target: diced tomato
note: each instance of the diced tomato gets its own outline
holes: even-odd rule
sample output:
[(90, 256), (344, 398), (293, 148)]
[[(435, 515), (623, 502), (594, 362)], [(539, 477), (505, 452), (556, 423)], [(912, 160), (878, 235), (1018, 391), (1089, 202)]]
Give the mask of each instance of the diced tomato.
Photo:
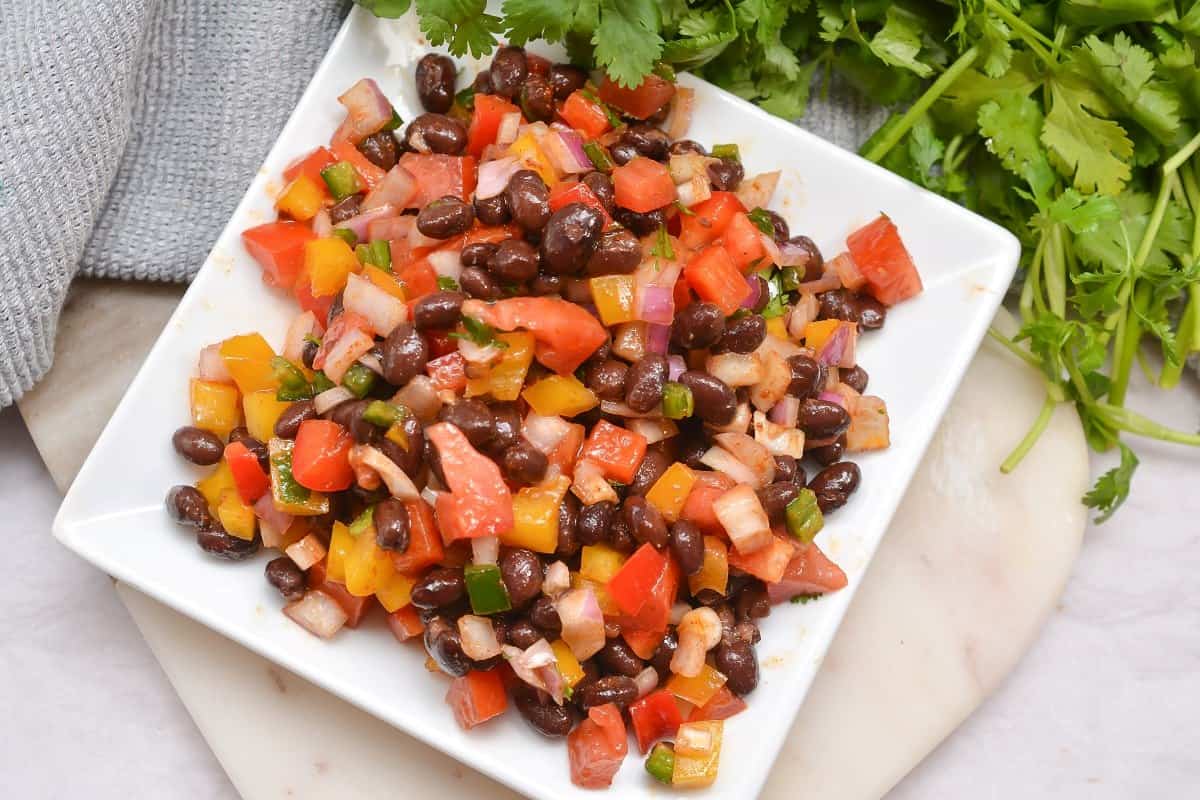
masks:
[(716, 536), (726, 540), (727, 534), (713, 510), (713, 502), (736, 484), (721, 473), (702, 472), (689, 493), (680, 514), (681, 518), (696, 524), (704, 534)]
[(662, 571), (641, 608), (634, 616), (623, 616), (620, 620), (623, 637), (633, 650), (642, 658), (650, 658), (661, 639), (668, 626), (671, 610), (677, 598), (681, 572), (675, 560), (667, 556)]
[(331, 295), (318, 297), (312, 295), (310, 282), (305, 278), (296, 282), (293, 292), (298, 304), (302, 310), (311, 311), (323, 324), (328, 318), (335, 296)]
[(426, 372), (432, 380), (435, 387), (440, 390), (444, 389), (458, 393), (465, 389), (467, 385), (467, 378), (465, 368), (466, 362), (460, 353), (456, 351), (428, 361), (426, 365)]
[(610, 786), (613, 777), (619, 769), (628, 751), (628, 737), (620, 710), (612, 702), (589, 708), (588, 715), (569, 735), (567, 743), (572, 783), (583, 788), (602, 788)]
[(452, 710), (456, 720), (463, 729), (468, 730), (501, 714), (507, 709), (508, 704), (506, 691), (498, 668), (488, 670), (470, 670), (467, 674), (453, 680), (445, 698)]
[(302, 174), (311, 178), (324, 186), (324, 182), (320, 174), (322, 169), (336, 162), (335, 158), (328, 148), (321, 146), (293, 161), (284, 169), (282, 174), (284, 181), (289, 183)]
[(264, 282), (273, 286), (290, 287), (295, 283), (304, 263), (305, 244), (317, 237), (308, 226), (294, 221), (280, 220), (251, 228), (242, 232), (242, 241), (246, 250), (262, 269)]
[(692, 302), (692, 295), (686, 281), (681, 278), (674, 283), (673, 296), (673, 301), (676, 313), (685, 308)]
[(722, 235), (737, 212), (745, 212), (745, 207), (732, 192), (713, 192), (709, 199), (697, 204), (691, 208), (692, 215), (680, 214), (680, 242), (689, 249), (697, 249), (712, 242)]
[(847, 585), (848, 581), (844, 571), (829, 559), (814, 542), (799, 551), (788, 564), (780, 582), (766, 586), (771, 603), (779, 603), (798, 595), (822, 594), (842, 589)]
[(610, 126), (607, 114), (601, 105), (589, 99), (584, 95), (582, 90), (577, 90), (570, 95), (563, 104), (559, 111), (560, 115), (569, 126), (577, 130), (588, 139), (594, 139), (609, 130)]
[(422, 332), (427, 343), (431, 358), (436, 359), (446, 355), (458, 352), (457, 340), (450, 337), (448, 330), (434, 329), (428, 329)]
[(318, 589), (324, 592), (334, 599), (347, 615), (346, 627), (357, 628), (373, 604), (374, 595), (367, 595), (360, 597), (351, 594), (347, 589), (344, 584), (327, 578), (326, 569), (326, 561), (322, 560), (310, 567), (306, 574), (306, 584), (311, 589)]
[(401, 156), (399, 163), (416, 178), (419, 191), (407, 206), (411, 208), (422, 208), (434, 200), (450, 195), (469, 202), (476, 183), (476, 159), (471, 156), (455, 156), (431, 153), (427, 154), (409, 152)]
[(675, 84), (656, 75), (650, 74), (637, 87), (629, 88), (623, 87), (606, 76), (598, 89), (599, 99), (632, 117), (643, 120), (653, 115), (669, 102), (675, 94)]
[(424, 627), (415, 608), (410, 603), (389, 614), (387, 620), (388, 627), (399, 642), (404, 642), (422, 635)]
[(406, 298), (411, 302), (437, 291), (437, 275), (427, 259), (422, 258), (410, 262), (396, 272), (397, 278), (404, 287)]
[(458, 539), (500, 535), (511, 530), (514, 524), (511, 494), (495, 462), (478, 452), (470, 443), (460, 429), (448, 423), (438, 423), (426, 429), (425, 434), (437, 450), (450, 492), (439, 495), (437, 502), (437, 517), (444, 541), (450, 543)]
[(673, 695), (664, 689), (659, 689), (632, 703), (628, 708), (630, 718), (640, 750), (643, 754), (648, 752), (651, 746), (660, 739), (674, 735), (683, 720), (679, 707)]
[(920, 293), (923, 288), (919, 274), (893, 222), (885, 215), (881, 214), (876, 220), (854, 232), (846, 239), (850, 254), (866, 282), (868, 292), (885, 305), (892, 305)]
[(463, 238), (459, 249), (473, 243), (483, 242), (488, 243), (497, 243), (509, 239), (523, 237), (523, 230), (514, 223), (505, 225), (493, 226), (482, 225), (477, 223)]
[(591, 459), (601, 467), (605, 477), (626, 484), (631, 483), (638, 467), (645, 456), (648, 442), (645, 437), (638, 433), (615, 425), (605, 420), (600, 420), (593, 428), (579, 457)]
[(622, 166), (615, 167), (612, 174), (615, 201), (617, 205), (638, 213), (649, 212), (672, 203), (676, 198), (676, 189), (666, 165), (639, 155)]
[(372, 189), (386, 176), (386, 171), (371, 162), (347, 139), (331, 142), (333, 155), (337, 161), (346, 161), (351, 164), (368, 190)]
[(293, 476), (299, 484), (314, 491), (327, 492), (341, 491), (350, 487), (354, 480), (354, 473), (349, 461), (349, 453), (354, 441), (341, 425), (328, 420), (311, 419), (302, 422), (297, 432), (294, 446), (292, 468)]
[(795, 552), (796, 547), (793, 540), (776, 535), (769, 545), (748, 554), (743, 554), (733, 547), (728, 554), (729, 566), (759, 578), (767, 584), (777, 583), (782, 579)]
[(471, 120), (468, 130), (467, 152), (476, 158), (480, 157), (485, 147), (495, 142), (501, 120), (507, 114), (520, 111), (518, 107), (498, 95), (476, 93)]
[(328, 354), (341, 338), (353, 330), (360, 330), (371, 336), (375, 335), (369, 323), (364, 317), (354, 312), (344, 311), (332, 321), (323, 337), (313, 360), (313, 368), (318, 370), (323, 368)]
[(733, 314), (750, 293), (750, 288), (741, 272), (735, 265), (726, 250), (719, 245), (712, 245), (696, 255), (684, 268), (684, 276), (690, 288), (700, 299), (717, 305), (726, 316)]
[(552, 212), (572, 203), (580, 203), (595, 210), (600, 214), (603, 221), (603, 228), (608, 228), (612, 223), (612, 219), (604, 205), (588, 185), (581, 182), (560, 182), (550, 191), (549, 205)]
[(237, 491), (243, 502), (251, 505), (270, 489), (270, 478), (259, 464), (257, 456), (241, 441), (228, 443), (224, 451), (224, 457), (231, 471)]
[(558, 466), (561, 474), (572, 474), (583, 443), (586, 429), (583, 425), (571, 423), (568, 431), (553, 450), (547, 455), (549, 464)]
[(464, 307), (464, 313), (475, 317), (497, 329), (507, 332), (521, 328), (533, 333), (536, 341), (535, 356), (539, 362), (561, 375), (572, 374), (607, 338), (606, 330), (597, 319), (580, 306), (557, 297), (514, 297), (487, 304), (470, 300)]
[(737, 268), (744, 272), (756, 265), (765, 255), (761, 232), (743, 211), (734, 214), (722, 235), (722, 243)]
[(529, 74), (544, 76), (548, 76), (552, 63), (550, 60), (536, 54), (527, 52), (526, 59), (527, 70)]
[(665, 557), (648, 543), (643, 543), (618, 570), (606, 585), (609, 594), (625, 614), (637, 615), (649, 598), (656, 584), (666, 568)]
[(728, 719), (746, 709), (747, 705), (743, 699), (734, 694), (726, 687), (722, 686), (704, 706), (693, 709), (688, 718), (688, 722), (711, 721)]
[(445, 555), (442, 538), (435, 521), (433, 510), (424, 500), (418, 499), (404, 502), (409, 524), (409, 547), (403, 552), (391, 552), (391, 557), (393, 565), (397, 572), (410, 576), (416, 576), (428, 567), (441, 562)]

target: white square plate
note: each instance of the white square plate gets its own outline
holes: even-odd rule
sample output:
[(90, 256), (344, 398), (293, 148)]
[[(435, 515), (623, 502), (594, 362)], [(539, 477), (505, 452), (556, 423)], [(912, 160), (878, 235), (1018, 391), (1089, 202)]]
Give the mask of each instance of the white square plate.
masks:
[[(170, 485), (194, 482), (202, 474), (172, 452), (170, 434), (187, 420), (187, 383), (201, 347), (235, 334), (259, 330), (278, 348), (296, 307), (283, 294), (263, 287), (257, 267), (240, 246), (240, 231), (271, 218), (281, 170), (291, 159), (326, 141), (343, 116), (335, 97), (363, 75), (375, 78), (407, 120), (418, 112), (410, 69), (389, 69), (397, 44), (380, 36), (381, 25), (357, 8), (344, 26), (218, 242), (142, 367), (71, 488), (54, 523), (54, 533), (65, 545), (109, 573), (528, 796), (558, 800), (599, 796), (570, 784), (565, 743), (538, 737), (514, 712), (468, 733), (459, 729), (443, 700), (448, 681), (425, 670), (422, 648), (396, 644), (378, 611), (357, 631), (346, 631), (328, 643), (311, 636), (279, 613), (280, 600), (261, 575), (265, 556), (237, 565), (207, 557), (163, 512), (163, 498)], [(749, 173), (781, 168), (785, 172), (773, 204), (798, 232), (809, 234), (829, 256), (843, 250), (846, 235), (883, 211), (894, 219), (923, 277), (925, 293), (891, 311), (885, 329), (862, 337), (859, 360), (871, 374), (871, 392), (886, 398), (892, 422), (892, 448), (860, 458), (863, 484), (849, 504), (830, 518), (819, 543), (849, 574), (850, 587), (815, 603), (777, 606), (762, 626), (761, 681), (745, 712), (727, 722), (719, 779), (702, 794), (711, 798), (746, 798), (758, 793), (834, 633), (935, 428), (1004, 294), (1017, 264), (1019, 244), (1006, 230), (698, 79), (681, 76), (698, 94), (691, 136), (704, 143), (738, 142)], [(622, 798), (664, 797), (668, 792), (647, 777), (634, 746), (612, 788)], [(414, 31), (407, 39), (411, 56), (426, 48)]]

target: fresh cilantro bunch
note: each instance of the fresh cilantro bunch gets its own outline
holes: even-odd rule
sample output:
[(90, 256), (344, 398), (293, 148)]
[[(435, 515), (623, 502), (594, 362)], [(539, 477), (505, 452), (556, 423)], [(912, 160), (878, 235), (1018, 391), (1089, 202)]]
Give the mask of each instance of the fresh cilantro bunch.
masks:
[[(1083, 500), (1107, 519), (1128, 495), (1137, 459), (1120, 438), (1126, 434), (1200, 446), (1200, 434), (1170, 429), (1124, 406), (1134, 362), (1150, 373), (1142, 343), (1157, 343), (1163, 362), (1153, 379), (1166, 389), (1178, 384), (1186, 357), (1200, 348), (1200, 118), (1200, 3), (1195, 0), (1065, 0), (1033, 3), (1016, 0), (606, 0), (503, 0), (499, 16), (486, 14), (484, 0), (414, 0), (422, 31), (434, 45), (445, 44), (455, 54), (485, 55), (501, 38), (519, 45), (535, 38), (564, 43), (573, 62), (602, 69), (614, 80), (631, 87), (662, 63), (692, 71), (788, 120), (803, 116), (812, 90), (826, 91), (834, 77), (894, 112), (863, 146), (861, 154), (1002, 224), (1024, 244), (1022, 270), (1014, 289), (1023, 327), (1012, 341), (994, 330), (991, 335), (1042, 372), (1047, 392), (1043, 410), (1001, 469), (1012, 471), (1035, 443), (1059, 403), (1074, 403), (1092, 448), (1121, 450), (1121, 465), (1103, 476)], [(357, 0), (380, 16), (399, 16), (412, 0)], [(785, 275), (770, 275), (773, 300), (783, 296)]]

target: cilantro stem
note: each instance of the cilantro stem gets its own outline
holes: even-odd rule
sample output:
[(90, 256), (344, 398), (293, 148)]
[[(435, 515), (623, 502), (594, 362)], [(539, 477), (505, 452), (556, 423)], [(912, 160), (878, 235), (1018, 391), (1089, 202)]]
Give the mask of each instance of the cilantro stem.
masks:
[(1110, 403), (1096, 403), (1092, 408), (1094, 412), (1110, 425), (1132, 434), (1169, 442), (1194, 446), (1200, 446), (1200, 433), (1188, 433), (1169, 428), (1127, 408), (1116, 406)]
[(1006, 348), (1010, 352), (1037, 370), (1041, 371), (1041, 364), (1035, 356), (1027, 350), (1016, 343), (1010, 338), (993, 326), (989, 326), (987, 333), (989, 337)]
[(1057, 60), (1046, 51), (1046, 47), (1056, 55), (1060, 57), (1064, 56), (1059, 45), (1019, 17), (997, 0), (985, 0), (984, 5), (995, 14), (1006, 22), (1021, 35), (1022, 40), (1045, 62), (1053, 65)]
[(932, 105), (966, 70), (970, 68), (979, 55), (978, 46), (972, 46), (956, 59), (930, 86), (913, 104), (892, 129), (865, 154), (865, 158), (876, 163), (882, 160), (928, 110)]
[(1043, 229), (1041, 233), (1028, 269), (1026, 279), (1023, 284), (1019, 304), (1019, 308), (1022, 317), (1022, 321), (1027, 323), (1032, 321), (1034, 317), (1034, 298), (1040, 284), (1038, 277), (1046, 245), (1046, 233)]
[(1193, 155), (1200, 149), (1200, 133), (1198, 133), (1190, 140), (1178, 151), (1163, 163), (1162, 170), (1165, 177), (1174, 173)]
[(1066, 286), (1067, 282), (1065, 245), (1061, 224), (1056, 224), (1051, 227), (1050, 236), (1051, 240), (1044, 261), (1045, 289), (1050, 311), (1058, 317), (1066, 317)]
[(1001, 473), (1008, 474), (1015, 469), (1032, 448), (1049, 423), (1056, 405), (1048, 392), (1041, 409), (1033, 425), (1021, 441), (1000, 466)]
[[(1167, 362), (1163, 365), (1158, 382), (1163, 389), (1172, 389), (1179, 384), (1187, 358), (1194, 350), (1200, 349), (1200, 284), (1194, 284), (1188, 288), (1188, 300), (1180, 320), (1177, 333), (1180, 358), (1176, 363)], [(1182, 182), (1183, 192), (1192, 211), (1194, 220), (1192, 236), (1191, 257), (1193, 262), (1200, 259), (1200, 187), (1197, 183), (1194, 165), (1189, 163), (1182, 166), (1178, 172)]]

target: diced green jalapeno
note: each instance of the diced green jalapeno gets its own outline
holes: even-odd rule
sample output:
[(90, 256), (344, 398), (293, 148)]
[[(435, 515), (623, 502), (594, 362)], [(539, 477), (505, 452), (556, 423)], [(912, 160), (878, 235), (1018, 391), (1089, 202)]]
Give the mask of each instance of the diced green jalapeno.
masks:
[(357, 245), (357, 235), (350, 228), (337, 227), (332, 230), (332, 235), (343, 240), (351, 247), (360, 247), (363, 245)]
[(361, 364), (355, 363), (348, 368), (342, 380), (342, 385), (352, 393), (357, 399), (362, 399), (370, 392), (376, 381), (375, 373)]
[(351, 195), (358, 193), (362, 188), (353, 165), (345, 161), (339, 161), (321, 170), (321, 175), (336, 201), (340, 201)]
[(458, 92), (455, 96), (455, 101), (468, 111), (473, 111), (475, 103), (475, 92), (474, 88), (469, 86)]
[(597, 170), (605, 172), (611, 172), (615, 165), (611, 158), (602, 145), (594, 141), (588, 141), (583, 146), (584, 152)]
[(663, 416), (670, 419), (679, 420), (692, 416), (694, 409), (694, 400), (692, 392), (687, 386), (677, 382), (670, 381), (664, 385), (662, 402)]
[(274, 379), (283, 387), (293, 390), (303, 389), (308, 386), (308, 381), (303, 372), (288, 360), (280, 356), (274, 356), (270, 362)]
[(348, 530), (351, 535), (356, 537), (360, 535), (373, 525), (373, 518), (374, 506), (369, 506), (358, 515), (348, 526)]
[(383, 126), (382, 131), (392, 131), (397, 129), (403, 125), (403, 119), (393, 107), (393, 112), (391, 120)]
[(327, 377), (323, 371), (319, 370), (315, 372), (312, 382), (312, 387), (314, 395), (335, 387), (335, 384)]
[(390, 246), (386, 240), (378, 240), (368, 243), (358, 244), (354, 250), (360, 263), (374, 265), (386, 271), (391, 272)]
[(740, 152), (737, 144), (729, 143), (731, 144), (715, 144), (711, 149), (711, 155), (716, 158), (740, 161)]
[(781, 292), (789, 292), (797, 290), (802, 280), (802, 276), (796, 268), (791, 266), (780, 268), (778, 280)]
[(502, 580), (501, 571), (496, 564), (469, 564), (464, 567), (464, 577), (473, 613), (481, 615), (487, 615), (510, 610), (511, 602), (506, 588)]
[(748, 217), (762, 233), (768, 236), (774, 236), (774, 225), (767, 211), (759, 206), (747, 213)]
[(272, 475), (275, 479), (273, 486), (275, 498), (284, 503), (293, 504), (304, 504), (310, 499), (311, 491), (297, 482), (292, 473), (292, 450), (294, 443), (289, 441), (286, 445), (280, 446), (277, 451), (271, 454)]
[(310, 399), (314, 396), (314, 391), (311, 384), (306, 383), (302, 386), (297, 388), (291, 388), (281, 385), (276, 394), (276, 400), (283, 402), (292, 402)]
[(788, 531), (792, 536), (805, 543), (811, 543), (816, 535), (823, 527), (823, 516), (818, 505), (816, 495), (812, 490), (805, 488), (800, 490), (799, 495), (787, 505), (785, 510), (786, 524)]
[(437, 276), (437, 285), (440, 291), (459, 291), (460, 287), (458, 283), (454, 278), (447, 276)]
[(645, 770), (656, 780), (665, 784), (671, 784), (674, 769), (675, 755), (673, 748), (670, 744), (660, 742), (653, 747), (645, 762)]
[(395, 423), (402, 421), (406, 417), (404, 409), (384, 401), (376, 400), (369, 403), (363, 412), (362, 418), (366, 421), (379, 427), (388, 428)]

